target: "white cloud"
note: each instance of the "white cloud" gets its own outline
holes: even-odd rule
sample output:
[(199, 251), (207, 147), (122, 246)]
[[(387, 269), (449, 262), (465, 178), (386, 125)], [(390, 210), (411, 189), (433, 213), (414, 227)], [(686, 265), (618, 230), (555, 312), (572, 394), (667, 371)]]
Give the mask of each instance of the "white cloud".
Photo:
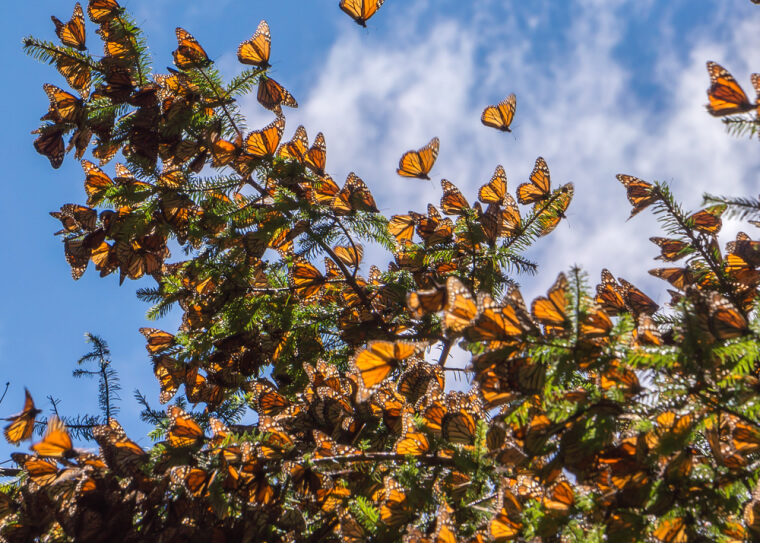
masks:
[[(660, 100), (645, 101), (631, 91), (634, 72), (615, 57), (627, 21), (607, 2), (585, 1), (566, 26), (567, 39), (547, 64), (537, 63), (535, 45), (524, 37), (530, 30), (514, 16), (506, 15), (499, 25), (485, 24), (490, 6), (475, 12), (471, 20), (438, 18), (431, 29), (420, 31), (419, 17), (429, 17), (433, 7), (401, 9), (388, 23), (394, 32), (383, 41), (351, 29), (338, 37), (323, 66), (315, 67), (316, 81), (296, 112), (287, 112), (290, 130), (303, 123), (312, 135), (323, 130), (328, 144), (328, 167), (340, 183), (353, 170), (368, 183), (385, 214), (421, 210), (440, 199), (439, 178), (451, 179), (473, 203), (478, 187), (487, 181), (498, 163), (505, 165), (511, 191), (527, 178), (538, 155), (546, 157), (555, 183), (575, 182), (575, 196), (566, 220), (550, 237), (540, 240), (529, 254), (542, 265), (538, 281), (522, 278), (530, 297), (546, 290), (557, 272), (577, 262), (597, 281), (600, 268), (608, 267), (656, 295), (667, 285), (646, 275), (658, 251), (647, 239), (659, 233), (656, 223), (646, 212), (626, 223), (629, 210), (623, 187), (614, 179), (616, 173), (627, 173), (648, 180), (667, 180), (688, 209), (700, 206), (702, 192), (741, 195), (756, 192), (754, 180), (760, 166), (755, 142), (728, 137), (719, 121), (708, 116), (703, 108), (708, 79), (703, 62), (730, 56), (735, 75), (747, 74), (751, 53), (760, 41), (756, 34), (757, 18), (717, 23), (684, 59), (666, 44), (679, 37), (671, 31), (652, 69), (660, 74)], [(423, 146), (434, 135), (441, 139), (441, 152), (432, 173), (434, 184), (399, 178), (394, 172), (400, 155), (408, 149)], [(514, 138), (482, 126), (478, 120), (483, 107), (502, 98), (512, 91), (518, 96)], [(720, 33), (720, 28), (733, 28), (728, 40)]]

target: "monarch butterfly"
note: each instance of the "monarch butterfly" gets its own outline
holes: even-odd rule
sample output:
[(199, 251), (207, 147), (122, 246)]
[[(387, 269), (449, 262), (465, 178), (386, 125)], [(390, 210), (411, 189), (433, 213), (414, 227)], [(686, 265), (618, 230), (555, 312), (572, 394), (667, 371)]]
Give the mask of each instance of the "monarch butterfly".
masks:
[(415, 177), (421, 179), (430, 180), (428, 174), (432, 168), (438, 155), (439, 149), (439, 140), (436, 136), (427, 145), (416, 151), (412, 150), (403, 154), (399, 162), (399, 166), (397, 170), (397, 174), (404, 177)]
[(468, 412), (464, 407), (460, 407), (457, 411), (450, 411), (443, 417), (441, 427), (443, 439), (455, 443), (459, 443), (468, 445), (472, 445), (476, 436), (476, 420), (472, 413)]
[(41, 135), (34, 140), (34, 147), (37, 152), (47, 157), (52, 167), (56, 169), (60, 167), (63, 161), (65, 153), (65, 145), (63, 139), (64, 129), (56, 125), (52, 125), (44, 128), (39, 129), (33, 132)]
[(172, 53), (175, 65), (182, 70), (200, 67), (205, 65), (210, 62), (208, 55), (196, 39), (188, 32), (180, 27), (175, 30), (178, 43), (178, 48)]
[(430, 290), (426, 290), (414, 291), (408, 294), (407, 299), (407, 305), (415, 318), (420, 318), (426, 314), (434, 313), (442, 310), (445, 304), (447, 291), (445, 287), (438, 286)]
[(607, 336), (612, 329), (612, 323), (607, 313), (601, 309), (596, 307), (589, 309), (580, 323), (580, 331), (582, 335), (589, 339), (594, 339)]
[[(707, 109), (710, 114), (717, 117), (739, 113), (743, 113), (751, 111), (757, 107), (756, 104), (751, 103), (743, 90), (730, 73), (721, 66), (714, 62), (708, 60), (707, 67), (711, 85), (707, 92), (709, 101)], [(757, 78), (753, 78), (753, 84), (757, 90)]]
[(85, 28), (83, 12), (81, 5), (77, 1), (71, 20), (65, 24), (55, 17), (51, 15), (51, 19), (55, 26), (55, 32), (63, 44), (81, 50), (86, 50), (85, 39)]
[(31, 449), (43, 457), (66, 458), (70, 458), (76, 455), (73, 450), (73, 446), (71, 438), (64, 424), (58, 417), (54, 415), (47, 421), (47, 428), (42, 440), (36, 444), (32, 445)]
[(402, 432), (401, 436), (394, 446), (394, 452), (403, 455), (411, 455), (418, 456), (429, 452), (430, 448), (430, 444), (425, 433), (417, 429), (414, 422), (411, 409), (407, 407), (403, 412), (402, 417)]
[(545, 326), (545, 330), (548, 335), (555, 333), (562, 333), (569, 322), (565, 310), (567, 303), (567, 295), (568, 283), (564, 273), (560, 273), (552, 286), (548, 292), (547, 297), (539, 297), (534, 300), (531, 306), (531, 313), (534, 319)]
[(293, 108), (297, 108), (298, 104), (294, 97), (283, 87), (273, 79), (266, 77), (260, 77), (257, 95), (258, 102), (265, 108), (276, 113), (278, 116), (282, 115), (281, 105)]
[(613, 275), (607, 269), (603, 269), (601, 273), (602, 283), (596, 287), (597, 295), (595, 299), (596, 303), (600, 305), (602, 310), (612, 316), (617, 316), (620, 312), (625, 310), (625, 302), (622, 295), (622, 289), (618, 284)]
[(434, 390), (438, 392), (442, 392), (445, 386), (445, 379), (443, 370), (440, 366), (423, 362), (411, 364), (407, 370), (401, 376), (398, 381), (397, 391), (411, 404), (414, 404), (424, 395)]
[(625, 186), (627, 193), (627, 197), (633, 208), (628, 220), (656, 201), (660, 199), (659, 190), (647, 182), (632, 176), (623, 174), (619, 174), (615, 177)]
[(33, 483), (41, 487), (48, 486), (57, 480), (60, 472), (55, 461), (20, 453), (12, 453), (11, 456), (14, 462), (23, 468), (28, 474)]
[(189, 369), (187, 365), (168, 356), (161, 356), (154, 360), (154, 373), (160, 385), (160, 403), (164, 404), (172, 399), (180, 386), (186, 382)]
[(406, 240), (411, 241), (413, 237), (415, 228), (415, 220), (411, 215), (407, 214), (408, 215), (393, 215), (388, 224), (388, 229), (392, 236), (393, 235), (397, 242), (402, 242)]
[(728, 253), (733, 254), (741, 258), (751, 266), (756, 267), (760, 266), (760, 241), (754, 241), (745, 232), (738, 232), (735, 241), (726, 243), (726, 249)]
[(517, 199), (520, 204), (528, 204), (540, 202), (548, 198), (551, 190), (550, 175), (547, 164), (542, 157), (537, 157), (534, 168), (529, 178), (529, 181), (518, 186), (517, 191)]
[(109, 66), (106, 71), (105, 78), (105, 84), (100, 85), (93, 96), (93, 98), (106, 97), (110, 99), (113, 103), (124, 103), (128, 100), (136, 88), (135, 82), (128, 69), (118, 66)]
[(278, 156), (284, 158), (290, 158), (302, 163), (309, 147), (308, 142), (308, 137), (305, 129), (301, 124), (296, 130), (292, 139), (281, 146), (278, 152)]
[(516, 105), (516, 95), (511, 93), (508, 97), (496, 105), (487, 106), (483, 111), (481, 117), (481, 122), (486, 126), (492, 127), (504, 132), (511, 132), (510, 127), (515, 113)]
[(205, 437), (203, 431), (190, 414), (187, 413), (177, 406), (173, 405), (168, 408), (169, 422), (169, 428), (167, 434), (168, 441), (171, 447), (178, 448), (196, 446), (202, 443)]
[(572, 487), (567, 481), (563, 480), (553, 485), (542, 499), (543, 506), (548, 510), (555, 513), (567, 514), (570, 509), (573, 505), (575, 501), (574, 493)]
[(279, 145), (285, 126), (285, 121), (284, 117), (279, 117), (262, 129), (253, 131), (247, 136), (244, 149), (247, 154), (256, 158), (261, 158), (273, 156)]
[(470, 206), (466, 199), (459, 189), (452, 183), (447, 180), (443, 179), (441, 183), (443, 190), (443, 196), (440, 203), (442, 211), (448, 215), (466, 215), (470, 207)]
[(478, 196), (479, 201), (485, 204), (496, 204), (501, 205), (507, 195), (507, 178), (503, 166), (498, 165), (490, 181), (479, 189)]
[(370, 212), (375, 213), (379, 212), (374, 199), (366, 184), (355, 174), (350, 172), (343, 187), (334, 198), (332, 202), (332, 208), (336, 215), (348, 215), (358, 211)]
[(478, 318), (465, 332), (466, 337), (471, 341), (510, 341), (521, 335), (525, 330), (522, 320), (513, 306), (508, 304), (503, 307), (496, 303), (488, 293), (479, 293), (478, 298)]
[(93, 163), (87, 160), (82, 160), (81, 164), (86, 176), (84, 187), (88, 197), (87, 204), (90, 206), (96, 206), (101, 203), (106, 193), (114, 184), (110, 177), (107, 175), (98, 167)]
[(678, 289), (683, 290), (689, 285), (693, 284), (695, 280), (694, 276), (689, 268), (683, 268), (673, 267), (671, 268), (660, 268), (649, 270), (649, 274), (653, 276), (658, 277), (668, 282)]
[(114, 16), (121, 8), (116, 0), (89, 0), (88, 11), (88, 15), (93, 23), (100, 24), (107, 21)]
[(568, 183), (560, 188), (560, 193), (553, 200), (550, 206), (549, 213), (541, 216), (541, 228), (539, 232), (539, 236), (545, 236), (554, 230), (562, 218), (566, 218), (564, 213), (568, 208), (574, 193), (574, 187), (572, 183)]
[(351, 268), (357, 269), (363, 257), (364, 251), (363, 246), (359, 244), (355, 244), (355, 245), (343, 247), (341, 246), (337, 246), (333, 248), (334, 253), (342, 263)]
[(742, 315), (732, 303), (716, 292), (709, 292), (707, 299), (708, 321), (710, 333), (719, 340), (735, 338), (745, 335), (749, 330), (746, 318)]
[(328, 435), (318, 430), (312, 430), (312, 434), (316, 447), (314, 452), (315, 458), (321, 458), (335, 456), (341, 456), (357, 454), (361, 451), (351, 446), (338, 444)]
[(148, 455), (139, 445), (129, 439), (120, 424), (114, 419), (110, 419), (107, 425), (93, 427), (93, 435), (100, 446), (105, 461), (109, 468), (118, 474), (133, 473), (139, 465), (147, 459)]
[(4, 431), (4, 435), (7, 441), (12, 444), (17, 444), (21, 441), (32, 438), (36, 416), (42, 411), (36, 409), (31, 395), (27, 389), (25, 389), (25, 401), (24, 406), (21, 412), (3, 420), (10, 420), (10, 424), (6, 425)]
[(82, 107), (83, 101), (77, 98), (73, 95), (53, 85), (45, 83), (43, 87), (50, 101), (50, 112), (42, 119), (49, 118), (55, 122), (64, 122), (78, 124), (82, 117), (84, 112)]
[(661, 249), (661, 254), (654, 259), (668, 262), (674, 262), (679, 260), (693, 251), (689, 243), (681, 240), (661, 237), (650, 237), (649, 239)]
[(138, 330), (147, 340), (146, 348), (150, 354), (154, 354), (159, 353), (168, 349), (175, 345), (175, 339), (173, 334), (154, 328), (143, 327)]
[(492, 540), (498, 542), (503, 542), (515, 539), (519, 534), (523, 526), (520, 519), (522, 507), (515, 496), (509, 491), (505, 491), (505, 500), (509, 505), (502, 508), (500, 512), (490, 521), (488, 529)]
[(306, 260), (300, 260), (295, 262), (291, 268), (289, 276), (289, 280), (299, 298), (307, 301), (316, 296), (321, 292), (326, 280), (319, 270)]
[(170, 479), (175, 485), (184, 487), (189, 493), (196, 497), (200, 497), (208, 494), (209, 487), (215, 479), (216, 471), (209, 473), (207, 471), (197, 468), (193, 468), (189, 466), (178, 466), (171, 469), (170, 474)]
[(686, 521), (683, 517), (673, 517), (675, 518), (664, 519), (659, 522), (656, 529), (653, 532), (653, 536), (659, 541), (666, 543), (686, 543), (692, 539)]
[(625, 303), (626, 308), (636, 317), (643, 314), (650, 315), (654, 314), (659, 307), (655, 302), (636, 287), (622, 278), (618, 278), (623, 290), (621, 293)]
[(355, 355), (351, 362), (352, 366), (360, 376), (364, 390), (368, 390), (384, 381), (391, 372), (399, 367), (399, 363), (420, 352), (420, 344), (409, 342), (374, 341), (369, 343)]
[(346, 13), (359, 25), (366, 28), (366, 21), (373, 16), (380, 7), (381, 7), (385, 0), (341, 0), (339, 4), (340, 9)]
[(722, 227), (722, 221), (720, 217), (727, 208), (727, 204), (718, 204), (694, 213), (686, 218), (687, 224), (691, 224), (698, 231), (710, 234), (715, 234), (719, 233)]
[(654, 321), (647, 315), (640, 315), (639, 322), (636, 331), (636, 342), (640, 345), (652, 345), (657, 346), (662, 345), (662, 336)]
[(91, 84), (91, 69), (89, 63), (73, 54), (71, 55), (61, 55), (56, 58), (56, 68), (66, 80), (69, 85), (80, 94), (83, 99), (89, 97), (89, 91)]
[(304, 157), (304, 164), (316, 174), (320, 176), (325, 175), (326, 159), (326, 148), (325, 139), (323, 133), (319, 132), (315, 138), (313, 145), (309, 148)]
[(254, 387), (254, 394), (256, 394), (256, 404), (258, 413), (268, 416), (275, 416), (287, 410), (292, 404), (288, 399), (272, 388), (267, 386)]
[(77, 232), (81, 230), (90, 231), (94, 230), (97, 220), (97, 214), (96, 210), (89, 207), (73, 204), (64, 204), (59, 212), (50, 212), (50, 215), (62, 222), (63, 229), (55, 234)]
[(446, 304), (444, 312), (443, 325), (445, 331), (449, 334), (459, 334), (469, 326), (477, 316), (477, 305), (469, 289), (456, 277), (450, 276), (447, 280), (446, 286), (447, 296)]
[(243, 64), (256, 66), (260, 68), (265, 69), (270, 66), (269, 61), (270, 56), (271, 40), (270, 30), (266, 21), (262, 20), (259, 24), (255, 33), (250, 39), (244, 42), (238, 47), (237, 54), (238, 60)]

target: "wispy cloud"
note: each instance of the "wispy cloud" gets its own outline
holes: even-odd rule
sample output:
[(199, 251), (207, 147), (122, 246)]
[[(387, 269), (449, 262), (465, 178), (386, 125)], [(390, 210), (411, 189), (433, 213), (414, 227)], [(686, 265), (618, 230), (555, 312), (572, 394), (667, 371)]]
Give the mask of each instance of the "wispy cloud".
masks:
[[(303, 123), (312, 135), (323, 130), (328, 143), (328, 167), (340, 183), (349, 171), (354, 171), (368, 183), (380, 206), (387, 214), (421, 209), (440, 198), (439, 178), (451, 179), (473, 202), (478, 187), (488, 180), (499, 162), (505, 166), (512, 191), (527, 178), (538, 155), (546, 157), (555, 183), (575, 182), (575, 198), (566, 221), (549, 238), (540, 240), (529, 254), (543, 265), (540, 285), (526, 279), (526, 288), (531, 296), (547, 289), (557, 271), (580, 263), (595, 281), (604, 266), (643, 286), (664, 292), (664, 285), (645, 274), (657, 251), (647, 238), (658, 233), (656, 222), (643, 214), (626, 223), (629, 210), (624, 191), (614, 175), (623, 172), (650, 180), (667, 180), (687, 207), (697, 208), (703, 192), (753, 194), (760, 161), (755, 142), (728, 137), (719, 121), (708, 116), (703, 108), (708, 81), (704, 61), (732, 57), (731, 70), (744, 81), (760, 38), (755, 33), (760, 13), (743, 20), (721, 20), (705, 30), (687, 55), (672, 45), (678, 37), (669, 19), (660, 23), (669, 34), (653, 65), (627, 65), (618, 56), (626, 28), (625, 16), (607, 2), (591, 0), (578, 2), (561, 35), (541, 39), (541, 12), (507, 14), (494, 26), (490, 3), (463, 19), (438, 18), (427, 28), (421, 22), (431, 12), (411, 7), (395, 12), (388, 25), (395, 30), (381, 40), (352, 28), (337, 38), (322, 66), (315, 66), (316, 80), (297, 111), (287, 112), (290, 130)], [(424, 145), (434, 135), (441, 139), (441, 153), (432, 173), (434, 184), (399, 178), (394, 170), (403, 151)], [(504, 98), (510, 92), (517, 93), (516, 138), (481, 126), (479, 118), (482, 107)], [(656, 99), (636, 95), (631, 84), (642, 69), (659, 74)]]

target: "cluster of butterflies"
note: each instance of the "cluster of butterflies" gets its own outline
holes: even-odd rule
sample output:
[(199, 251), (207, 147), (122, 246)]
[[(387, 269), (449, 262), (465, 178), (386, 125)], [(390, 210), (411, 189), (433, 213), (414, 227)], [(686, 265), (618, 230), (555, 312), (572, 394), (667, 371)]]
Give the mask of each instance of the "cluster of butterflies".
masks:
[[(245, 134), (221, 118), (235, 101), (203, 77), (213, 64), (197, 39), (177, 28), (176, 70), (149, 79), (141, 70), (140, 36), (115, 0), (90, 0), (87, 11), (105, 45), (105, 58), (96, 62), (86, 55), (84, 10), (78, 4), (69, 23), (53, 19), (61, 44), (53, 49), (54, 63), (80, 97), (46, 84), (50, 107), (35, 145), (57, 168), (67, 150), (62, 137), (73, 130), (70, 146), (80, 159), (94, 136), (97, 164), (84, 160), (86, 205), (67, 204), (53, 214), (62, 224), (66, 257), (78, 279), (91, 261), (102, 275), (119, 270), (122, 278), (157, 277), (160, 309), (177, 302), (184, 314), (178, 334), (143, 328), (163, 404), (183, 395), (160, 422), (166, 440), (149, 455), (113, 420), (92, 429), (100, 454), (77, 451), (65, 425), (54, 416), (29, 454), (13, 456), (30, 483), (12, 499), (0, 492), (0, 537), (21, 541), (61, 532), (81, 541), (160, 536), (167, 540), (293, 540), (307, 533), (316, 540), (505, 541), (520, 539), (539, 510), (542, 521), (530, 533), (550, 540), (570, 523), (584, 530), (589, 501), (602, 508), (587, 517), (603, 524), (609, 538), (633, 542), (646, 528), (631, 510), (648, 510), (654, 539), (678, 543), (693, 536), (685, 506), (715, 498), (714, 492), (742, 475), (760, 449), (760, 432), (739, 416), (669, 405), (644, 425), (630, 423), (631, 405), (646, 412), (645, 391), (625, 355), (644, 361), (696, 334), (701, 346), (740, 341), (752, 333), (748, 322), (760, 276), (760, 245), (742, 232), (721, 256), (715, 240), (724, 208), (717, 205), (680, 218), (684, 235), (653, 239), (666, 263), (686, 259), (685, 267), (652, 270), (672, 285), (696, 318), (678, 327), (656, 316), (658, 305), (634, 285), (604, 269), (594, 295), (583, 294), (579, 279), (560, 275), (546, 293), (527, 305), (514, 285), (498, 300), (498, 286), (507, 282), (495, 258), (523, 235), (549, 234), (564, 216), (574, 193), (571, 183), (553, 189), (547, 164), (539, 156), (528, 179), (509, 195), (505, 170), (499, 165), (472, 207), (456, 185), (443, 179), (441, 206), (392, 217), (387, 227), (397, 247), (386, 274), (372, 266), (366, 279), (359, 273), (365, 250), (348, 232), (353, 225), (366, 238), (384, 223), (368, 186), (353, 172), (340, 187), (326, 172), (326, 143), (320, 132), (311, 143), (303, 126), (285, 143), (282, 107), (298, 106), (291, 94), (269, 76), (271, 37), (266, 21), (236, 50), (248, 83), (257, 83), (257, 101), (277, 116), (270, 124)], [(716, 64), (710, 95), (712, 110), (726, 114), (751, 111), (740, 87)], [(470, 392), (446, 391), (446, 354), (457, 341), (472, 352)], [(396, 172), (402, 177), (429, 179), (441, 145), (436, 137), (422, 148), (403, 153)], [(668, 198), (659, 187), (629, 175), (620, 176), (635, 214)], [(13, 444), (32, 438), (38, 412), (28, 392), (22, 412), (8, 419), (5, 438)], [(517, 104), (512, 95), (482, 112), (482, 124), (509, 133)], [(243, 397), (259, 417), (255, 425), (243, 426), (209, 416), (226, 412)], [(339, 6), (363, 26), (384, 1), (343, 0)], [(191, 261), (167, 264), (171, 237), (198, 250)], [(207, 186), (197, 177), (208, 164), (235, 172)], [(122, 149), (129, 166), (117, 164), (111, 177), (100, 168)], [(703, 369), (723, 375), (731, 361), (710, 360)], [(425, 360), (433, 342), (444, 346), (439, 364)], [(755, 499), (744, 507), (748, 525), (754, 526)], [(184, 402), (205, 405), (206, 413), (187, 413)], [(312, 261), (316, 251), (326, 255), (323, 271)], [(269, 249), (279, 252), (281, 263), (264, 260)], [(414, 459), (414, 477), (402, 463)], [(524, 218), (517, 204), (533, 206)]]

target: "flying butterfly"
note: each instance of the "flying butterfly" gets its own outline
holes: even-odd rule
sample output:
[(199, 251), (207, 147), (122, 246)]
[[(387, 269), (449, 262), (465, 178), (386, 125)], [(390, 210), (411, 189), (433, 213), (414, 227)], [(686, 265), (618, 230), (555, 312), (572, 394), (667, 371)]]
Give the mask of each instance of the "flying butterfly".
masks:
[(176, 28), (176, 35), (178, 43), (178, 48), (172, 53), (175, 65), (182, 70), (204, 66), (210, 62), (208, 55), (196, 39), (188, 32), (181, 28)]
[(63, 44), (81, 50), (86, 50), (85, 39), (85, 25), (82, 7), (77, 1), (71, 20), (65, 24), (55, 17), (51, 16), (52, 21), (55, 25), (55, 32)]
[(298, 104), (294, 97), (281, 85), (273, 79), (266, 77), (260, 77), (257, 95), (258, 102), (265, 108), (276, 113), (279, 117), (282, 113), (281, 105), (293, 108), (297, 108)]
[(359, 25), (366, 28), (366, 21), (373, 16), (386, 0), (341, 0), (339, 4), (340, 9), (346, 13)]
[(7, 441), (12, 444), (17, 444), (21, 441), (30, 439), (33, 433), (36, 416), (42, 411), (36, 409), (31, 395), (27, 389), (25, 389), (25, 401), (23, 409), (20, 413), (4, 419), (11, 422), (4, 428), (4, 435)]
[[(758, 106), (750, 101), (744, 91), (729, 72), (715, 62), (707, 61), (707, 68), (710, 78), (711, 85), (707, 92), (709, 101), (707, 109), (710, 114), (716, 117), (752, 111)], [(757, 78), (753, 78), (753, 84), (758, 91)]]
[(278, 147), (285, 127), (285, 121), (284, 117), (279, 117), (262, 129), (253, 131), (247, 136), (244, 149), (247, 154), (256, 158), (273, 157)]
[(530, 176), (529, 181), (518, 186), (517, 191), (517, 199), (520, 204), (528, 204), (540, 202), (547, 199), (551, 192), (551, 186), (549, 169), (545, 161), (542, 157), (537, 157), (534, 168)]
[(399, 363), (420, 352), (420, 345), (415, 343), (407, 342), (374, 341), (368, 343), (366, 347), (359, 351), (351, 361), (351, 366), (355, 368), (361, 379), (365, 391), (383, 382), (393, 370), (399, 367)]
[(36, 444), (32, 445), (31, 449), (43, 457), (64, 458), (69, 458), (75, 455), (71, 438), (64, 423), (55, 415), (48, 420), (46, 430), (42, 440)]
[(615, 177), (625, 186), (627, 193), (627, 197), (630, 203), (633, 207), (629, 220), (634, 216), (659, 199), (660, 199), (659, 191), (649, 183), (633, 176), (623, 174), (619, 174)]
[(430, 180), (428, 174), (431, 170), (436, 160), (439, 150), (439, 140), (436, 136), (427, 145), (418, 150), (410, 150), (403, 154), (399, 162), (399, 166), (397, 170), (397, 174), (404, 177), (413, 177), (421, 179)]
[(237, 54), (238, 60), (243, 64), (256, 66), (260, 68), (265, 69), (270, 66), (269, 61), (270, 56), (271, 40), (270, 30), (266, 21), (262, 20), (259, 24), (255, 33), (250, 39), (244, 42), (238, 47)]
[(492, 127), (504, 132), (511, 132), (510, 126), (514, 117), (516, 106), (516, 95), (511, 93), (508, 97), (496, 105), (487, 106), (483, 111), (481, 117), (481, 122), (486, 126)]
[(393, 215), (388, 224), (388, 230), (394, 237), (398, 243), (405, 241), (411, 241), (414, 234), (416, 223), (415, 219), (409, 214), (405, 215)]

